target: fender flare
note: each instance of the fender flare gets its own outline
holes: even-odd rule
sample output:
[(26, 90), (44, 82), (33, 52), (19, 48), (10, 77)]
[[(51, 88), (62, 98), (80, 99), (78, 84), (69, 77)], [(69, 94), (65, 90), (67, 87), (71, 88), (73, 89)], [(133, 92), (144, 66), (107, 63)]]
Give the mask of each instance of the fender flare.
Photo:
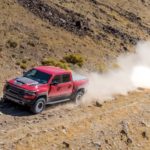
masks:
[(73, 100), (78, 92), (83, 91), (81, 92), (85, 93), (85, 88), (78, 88), (80, 89), (76, 89), (76, 90), (71, 96), (72, 101)]
[(38, 94), (35, 100), (36, 102), (39, 98), (43, 98), (44, 97), (45, 98), (45, 102), (47, 102), (48, 98), (48, 93), (47, 92), (43, 92), (43, 93)]

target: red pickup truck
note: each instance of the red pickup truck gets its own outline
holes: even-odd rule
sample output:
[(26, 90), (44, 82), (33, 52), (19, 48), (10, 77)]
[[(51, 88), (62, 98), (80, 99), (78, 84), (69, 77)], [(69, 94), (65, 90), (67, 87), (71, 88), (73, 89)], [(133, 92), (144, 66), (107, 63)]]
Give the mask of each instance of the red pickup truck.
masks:
[(40, 66), (32, 69), (24, 73), (22, 77), (20, 77), (7, 81), (4, 87), (3, 101), (4, 100), (5, 101), (9, 100), (17, 103), (22, 105), (26, 105), (30, 107), (32, 112), (36, 114), (42, 112), (44, 109), (46, 104), (52, 104), (73, 100), (77, 101), (82, 97), (86, 90), (86, 86), (88, 82), (88, 79), (82, 76), (78, 75), (75, 74), (70, 71), (58, 68), (59, 67), (44, 66)]

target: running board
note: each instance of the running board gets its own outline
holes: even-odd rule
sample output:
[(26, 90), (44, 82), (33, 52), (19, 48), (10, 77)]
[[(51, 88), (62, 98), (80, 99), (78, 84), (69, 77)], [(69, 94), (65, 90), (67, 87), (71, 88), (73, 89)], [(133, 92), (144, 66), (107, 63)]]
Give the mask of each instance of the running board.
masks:
[(70, 101), (70, 99), (62, 99), (64, 100), (54, 101), (50, 102), (52, 101), (50, 101), (45, 104), (55, 104), (63, 102)]

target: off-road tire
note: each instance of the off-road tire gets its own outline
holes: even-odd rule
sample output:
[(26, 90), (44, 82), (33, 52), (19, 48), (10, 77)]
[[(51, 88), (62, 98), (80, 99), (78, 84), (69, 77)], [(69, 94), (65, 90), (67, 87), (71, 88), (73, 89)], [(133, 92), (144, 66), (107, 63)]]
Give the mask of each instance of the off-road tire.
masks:
[(84, 94), (84, 92), (82, 91), (78, 91), (75, 96), (74, 100), (77, 105), (80, 103), (81, 99)]
[(31, 112), (35, 114), (41, 113), (45, 108), (45, 99), (43, 98), (39, 98), (33, 105), (32, 107), (31, 105)]

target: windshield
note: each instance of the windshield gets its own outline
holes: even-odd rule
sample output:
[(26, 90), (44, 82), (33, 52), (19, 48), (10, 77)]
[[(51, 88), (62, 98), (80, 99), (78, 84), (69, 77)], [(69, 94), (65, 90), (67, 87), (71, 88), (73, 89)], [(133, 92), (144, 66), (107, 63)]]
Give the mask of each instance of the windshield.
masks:
[(42, 84), (44, 84), (48, 83), (48, 82), (51, 77), (51, 75), (40, 71), (35, 69), (33, 69), (29, 71), (24, 74), (24, 77), (26, 77), (30, 79), (34, 80)]

